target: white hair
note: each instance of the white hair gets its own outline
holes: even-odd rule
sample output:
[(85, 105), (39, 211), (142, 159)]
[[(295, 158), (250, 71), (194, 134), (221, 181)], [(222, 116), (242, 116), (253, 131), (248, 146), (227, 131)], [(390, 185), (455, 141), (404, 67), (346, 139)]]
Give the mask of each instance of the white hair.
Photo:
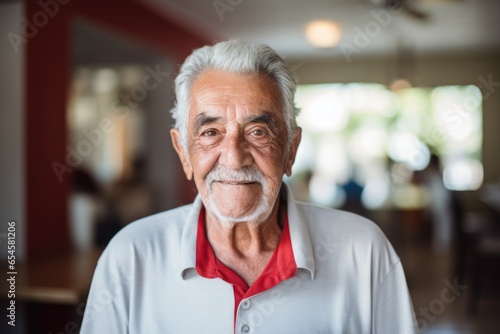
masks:
[(189, 99), (193, 83), (200, 74), (208, 70), (214, 70), (238, 74), (246, 74), (253, 75), (263, 73), (272, 78), (278, 86), (281, 94), (283, 111), (287, 132), (287, 146), (290, 147), (297, 129), (296, 118), (298, 111), (294, 103), (294, 98), (297, 82), (291, 69), (285, 61), (270, 47), (264, 44), (249, 43), (238, 40), (230, 40), (210, 46), (206, 46), (196, 50), (185, 60), (175, 81), (176, 104), (171, 111), (172, 115), (175, 120), (175, 126), (180, 132), (182, 145), (187, 153), (187, 131), (189, 107)]

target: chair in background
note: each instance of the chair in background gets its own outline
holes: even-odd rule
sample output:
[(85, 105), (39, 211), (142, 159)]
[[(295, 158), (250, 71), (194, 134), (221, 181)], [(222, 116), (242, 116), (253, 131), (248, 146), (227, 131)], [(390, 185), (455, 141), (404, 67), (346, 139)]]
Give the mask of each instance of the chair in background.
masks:
[(475, 212), (463, 213), (463, 207), (457, 199), (453, 205), (454, 210), (456, 233), (455, 273), (460, 284), (468, 284), (469, 296), (467, 303), (467, 313), (474, 315), (478, 313), (479, 303), (482, 298), (489, 297), (500, 296), (500, 222), (496, 216), (488, 212)]

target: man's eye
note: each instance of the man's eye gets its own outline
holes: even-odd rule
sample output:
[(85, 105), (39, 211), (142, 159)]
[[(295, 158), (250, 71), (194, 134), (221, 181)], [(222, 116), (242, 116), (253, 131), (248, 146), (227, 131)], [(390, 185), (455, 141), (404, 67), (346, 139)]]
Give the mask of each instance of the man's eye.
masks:
[(261, 137), (267, 134), (266, 133), (264, 130), (260, 129), (255, 129), (253, 130), (252, 130), (251, 134), (256, 137)]
[(212, 130), (208, 130), (204, 132), (203, 131), (202, 136), (207, 137), (211, 137), (216, 135), (217, 134), (216, 131)]

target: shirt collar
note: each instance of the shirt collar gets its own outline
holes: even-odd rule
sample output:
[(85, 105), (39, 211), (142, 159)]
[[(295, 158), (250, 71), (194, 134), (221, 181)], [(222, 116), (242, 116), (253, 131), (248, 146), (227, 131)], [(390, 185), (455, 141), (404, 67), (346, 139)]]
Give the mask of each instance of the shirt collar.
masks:
[[(315, 269), (315, 263), (313, 249), (310, 237), (308, 225), (302, 211), (295, 201), (289, 187), (283, 183), (282, 190), (282, 194), (287, 197), (287, 211), (290, 235), (291, 242), (297, 268), (307, 270), (310, 274), (312, 279), (314, 279)], [(181, 246), (181, 257), (179, 270), (183, 279), (186, 279), (189, 272), (195, 271), (196, 265), (196, 245), (198, 221), (202, 205), (202, 201), (200, 195), (198, 194), (187, 216), (182, 235)]]
[(297, 268), (307, 270), (310, 274), (312, 279), (314, 279), (315, 271), (315, 262), (312, 244), (309, 231), (309, 227), (303, 212), (293, 197), (291, 190), (284, 182), (282, 191), (287, 195), (287, 212), (288, 216), (291, 242)]
[(188, 272), (195, 270), (196, 262), (196, 248), (197, 228), (199, 215), (202, 207), (202, 202), (201, 197), (198, 193), (192, 205), (186, 218), (186, 221), (183, 230), (181, 240), (181, 246), (180, 244), (181, 252), (180, 251), (181, 258), (179, 263), (180, 265), (179, 269), (183, 279), (186, 279)]

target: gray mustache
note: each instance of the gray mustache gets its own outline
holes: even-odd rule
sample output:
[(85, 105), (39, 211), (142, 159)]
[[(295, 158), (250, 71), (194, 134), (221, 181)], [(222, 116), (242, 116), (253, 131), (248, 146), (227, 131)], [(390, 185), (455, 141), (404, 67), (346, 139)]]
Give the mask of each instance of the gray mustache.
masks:
[(262, 172), (258, 169), (254, 167), (244, 167), (239, 170), (231, 170), (224, 167), (220, 165), (216, 165), (207, 175), (206, 180), (207, 185), (210, 187), (214, 181), (227, 181), (250, 182), (254, 182), (258, 183), (262, 186), (265, 186), (266, 182), (265, 178)]

